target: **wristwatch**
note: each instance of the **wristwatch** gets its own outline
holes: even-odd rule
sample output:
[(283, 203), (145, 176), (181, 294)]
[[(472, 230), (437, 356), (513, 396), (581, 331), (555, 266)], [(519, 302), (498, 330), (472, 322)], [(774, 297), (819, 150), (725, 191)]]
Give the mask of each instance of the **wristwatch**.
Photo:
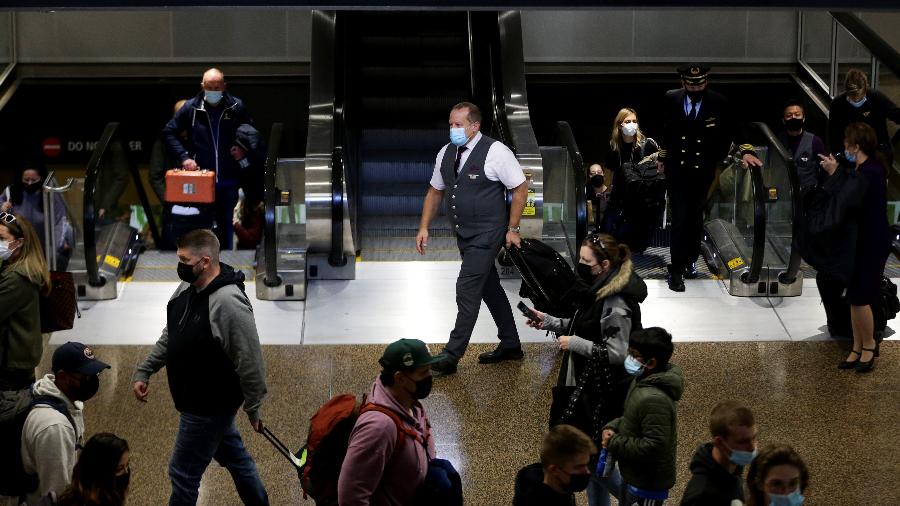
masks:
[(507, 229), (510, 232), (520, 233), (520, 226), (508, 226)]

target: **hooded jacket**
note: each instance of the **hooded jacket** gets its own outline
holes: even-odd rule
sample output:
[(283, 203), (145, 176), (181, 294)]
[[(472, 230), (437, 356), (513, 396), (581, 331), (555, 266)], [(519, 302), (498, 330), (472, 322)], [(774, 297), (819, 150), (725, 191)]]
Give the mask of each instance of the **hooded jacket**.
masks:
[(685, 489), (682, 499), (681, 506), (733, 506), (743, 504), (745, 500), (744, 491), (744, 481), (742, 477), (743, 467), (738, 466), (733, 474), (724, 467), (714, 460), (712, 453), (713, 447), (712, 443), (706, 443), (699, 446), (694, 455), (690, 464), (692, 476)]
[[(216, 183), (227, 181), (234, 182), (238, 179), (238, 163), (230, 153), (231, 147), (236, 145), (236, 133), (239, 125), (253, 123), (243, 103), (240, 99), (225, 91), (218, 106), (210, 108), (205, 101), (202, 90), (198, 95), (186, 102), (166, 125), (162, 132), (171, 154), (182, 162), (192, 157), (200, 168), (216, 171)], [(190, 142), (186, 146), (180, 136), (180, 132), (187, 132)]]
[(417, 400), (413, 405), (411, 413), (404, 408), (381, 382), (380, 378), (376, 378), (369, 393), (368, 401), (395, 411), (407, 427), (416, 430), (425, 442), (425, 446), (407, 436), (401, 445), (398, 440), (398, 430), (394, 421), (384, 413), (373, 411), (366, 412), (359, 416), (351, 433), (348, 448), (341, 470), (338, 483), (338, 497), (340, 506), (410, 506), (414, 504), (416, 492), (425, 479), (429, 460), (435, 457), (435, 444), (429, 433), (430, 424), (423, 405)]
[(626, 397), (623, 415), (603, 427), (616, 431), (607, 444), (609, 452), (618, 463), (624, 482), (641, 489), (658, 491), (670, 489), (675, 483), (676, 471), (677, 427), (677, 401), (681, 398), (685, 385), (684, 377), (680, 367), (670, 363), (664, 371), (657, 372), (633, 381)]
[(28, 415), (23, 426), (21, 451), (24, 470), (30, 474), (36, 474), (39, 479), (38, 489), (27, 496), (29, 503), (39, 500), (50, 492), (62, 493), (71, 481), (72, 472), (77, 459), (77, 450), (83, 445), (84, 431), (83, 405), (81, 401), (72, 401), (57, 388), (54, 374), (48, 374), (35, 383), (33, 390), (34, 396), (49, 396), (58, 398), (65, 402), (69, 413), (75, 423), (75, 428), (63, 414), (50, 406), (37, 404)]
[(167, 325), (147, 359), (137, 367), (132, 381), (149, 382), (150, 376), (166, 366), (169, 379), (169, 386), (176, 408), (180, 411), (200, 416), (231, 415), (242, 405), (252, 423), (259, 419), (259, 408), (266, 394), (265, 369), (251, 303), (244, 291), (244, 274), (221, 262), (221, 273), (199, 292), (189, 283), (181, 283), (167, 306)]
[(542, 463), (535, 463), (522, 468), (517, 474), (515, 482), (515, 488), (512, 506), (576, 506), (574, 494), (566, 494), (557, 492), (543, 483), (544, 475)]
[(4, 262), (0, 276), (0, 368), (33, 370), (40, 361), (43, 350), (43, 342), (41, 332), (39, 286), (35, 284), (21, 271), (15, 265)]

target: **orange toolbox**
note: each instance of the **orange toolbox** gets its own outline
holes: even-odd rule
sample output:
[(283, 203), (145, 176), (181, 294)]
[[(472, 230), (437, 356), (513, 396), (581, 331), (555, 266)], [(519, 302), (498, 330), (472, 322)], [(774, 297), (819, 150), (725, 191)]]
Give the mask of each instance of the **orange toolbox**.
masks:
[(165, 199), (166, 203), (183, 204), (211, 204), (215, 202), (215, 172), (206, 170), (198, 170), (192, 171), (180, 169), (174, 169), (166, 171), (165, 182)]

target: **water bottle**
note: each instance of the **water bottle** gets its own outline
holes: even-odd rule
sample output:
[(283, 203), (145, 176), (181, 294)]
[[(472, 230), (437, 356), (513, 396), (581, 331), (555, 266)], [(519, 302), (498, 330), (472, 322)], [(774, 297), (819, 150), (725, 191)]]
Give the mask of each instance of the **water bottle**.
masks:
[(600, 452), (597, 465), (596, 470), (597, 475), (602, 478), (608, 477), (611, 472), (613, 466), (608, 454), (608, 450), (604, 447)]

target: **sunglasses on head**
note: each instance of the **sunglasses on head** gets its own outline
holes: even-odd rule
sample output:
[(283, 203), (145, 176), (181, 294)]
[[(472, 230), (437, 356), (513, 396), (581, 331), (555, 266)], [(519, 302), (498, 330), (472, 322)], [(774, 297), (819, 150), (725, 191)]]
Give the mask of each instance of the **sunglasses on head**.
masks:
[(593, 245), (598, 246), (603, 250), (605, 251), (606, 249), (605, 245), (602, 240), (600, 234), (591, 234), (588, 238), (589, 242)]
[(0, 222), (7, 224), (11, 224), (15, 222), (16, 220), (16, 216), (10, 213), (6, 212), (0, 212)]

